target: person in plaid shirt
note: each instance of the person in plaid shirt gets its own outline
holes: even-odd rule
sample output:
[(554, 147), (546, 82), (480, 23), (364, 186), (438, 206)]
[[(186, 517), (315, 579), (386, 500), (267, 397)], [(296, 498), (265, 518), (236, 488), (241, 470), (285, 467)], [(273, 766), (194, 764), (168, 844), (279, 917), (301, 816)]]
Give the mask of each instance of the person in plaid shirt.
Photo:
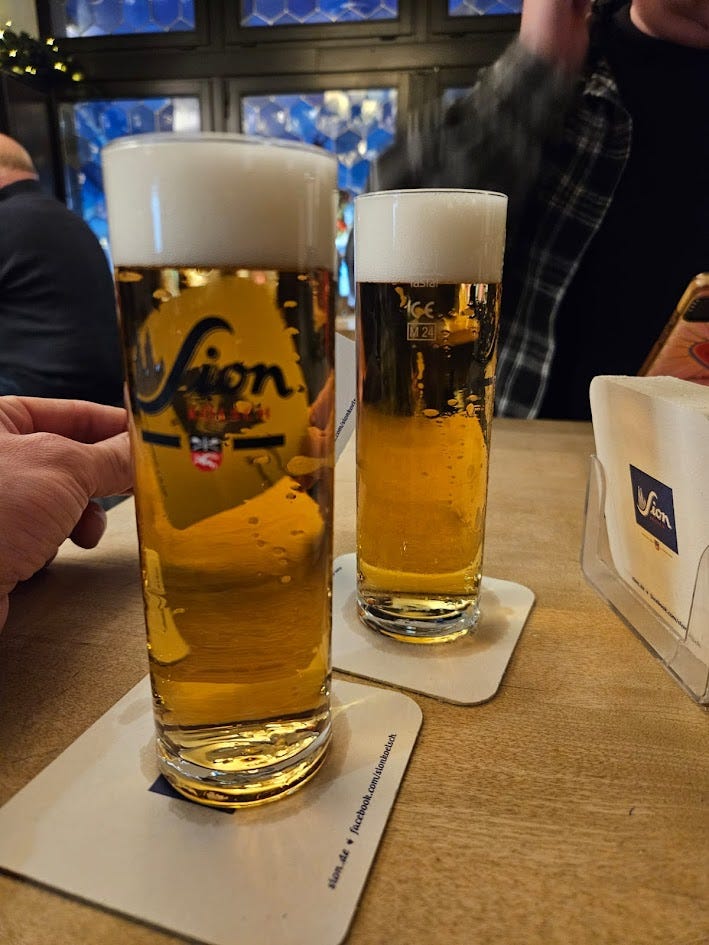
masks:
[(519, 36), (493, 65), (479, 73), (473, 90), (443, 113), (437, 103), (412, 116), (405, 134), (375, 163), (368, 187), (372, 190), (423, 187), (470, 187), (502, 191), (510, 197), (496, 398), (497, 415), (591, 419), (587, 388), (594, 374), (636, 374), (691, 277), (709, 266), (709, 0), (598, 0), (591, 6), (588, 0), (524, 0)]

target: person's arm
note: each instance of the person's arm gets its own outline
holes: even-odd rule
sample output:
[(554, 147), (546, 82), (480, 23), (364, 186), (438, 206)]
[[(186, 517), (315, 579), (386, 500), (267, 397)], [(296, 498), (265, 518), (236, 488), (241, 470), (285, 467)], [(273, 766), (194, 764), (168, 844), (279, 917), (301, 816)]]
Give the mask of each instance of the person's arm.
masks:
[(99, 542), (106, 525), (105, 513), (91, 498), (124, 493), (132, 488), (132, 478), (125, 410), (86, 402), (0, 396), (0, 629), (6, 621), (9, 594), (18, 582), (28, 579), (51, 560), (65, 539), (70, 538), (81, 547), (92, 548)]
[(520, 209), (538, 174), (542, 148), (559, 133), (587, 53), (589, 0), (525, 0), (519, 36), (494, 64), (481, 72), (471, 92), (443, 112), (438, 102), (411, 116), (406, 133), (375, 163), (368, 186), (372, 190), (423, 187), (455, 187), (496, 190), (509, 195), (508, 230), (513, 229)]

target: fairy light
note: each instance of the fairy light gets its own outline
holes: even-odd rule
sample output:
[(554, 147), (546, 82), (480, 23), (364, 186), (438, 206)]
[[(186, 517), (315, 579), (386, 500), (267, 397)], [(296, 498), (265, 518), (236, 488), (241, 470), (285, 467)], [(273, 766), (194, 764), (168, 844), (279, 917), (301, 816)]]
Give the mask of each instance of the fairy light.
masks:
[(83, 81), (84, 75), (70, 56), (61, 55), (59, 46), (54, 36), (49, 36), (42, 40), (35, 39), (24, 31), (16, 32), (12, 30), (12, 21), (8, 20), (0, 30), (0, 71), (4, 68), (17, 75), (21, 75), (37, 82), (51, 83), (60, 81), (60, 76), (75, 82)]

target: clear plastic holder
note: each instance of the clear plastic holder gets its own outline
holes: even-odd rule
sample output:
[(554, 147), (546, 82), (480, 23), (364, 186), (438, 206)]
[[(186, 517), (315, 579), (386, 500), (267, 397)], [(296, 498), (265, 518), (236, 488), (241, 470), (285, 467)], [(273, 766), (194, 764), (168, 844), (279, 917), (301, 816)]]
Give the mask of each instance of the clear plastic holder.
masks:
[(696, 703), (709, 706), (709, 545), (700, 557), (686, 634), (682, 635), (663, 621), (617, 572), (611, 555), (605, 513), (606, 486), (604, 469), (598, 457), (592, 455), (586, 499), (585, 521), (581, 557), (581, 565), (585, 577), (661, 662), (672, 676)]

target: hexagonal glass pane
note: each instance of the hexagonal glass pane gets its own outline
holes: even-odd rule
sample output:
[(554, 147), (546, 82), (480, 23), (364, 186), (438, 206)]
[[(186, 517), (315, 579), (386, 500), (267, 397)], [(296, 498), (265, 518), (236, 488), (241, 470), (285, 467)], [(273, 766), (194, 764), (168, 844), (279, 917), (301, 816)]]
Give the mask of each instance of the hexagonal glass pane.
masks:
[(78, 37), (190, 31), (195, 29), (195, 0), (97, 0), (50, 0), (50, 12), (53, 34), (59, 37)]
[(352, 226), (354, 196), (366, 188), (371, 161), (391, 144), (396, 130), (397, 90), (392, 88), (357, 90), (331, 90), (320, 92), (244, 96), (241, 101), (242, 130), (249, 134), (294, 140), (316, 145), (336, 154), (338, 159), (338, 184), (340, 189), (336, 241), (339, 263), (340, 310), (344, 312), (353, 305), (354, 288), (344, 255)]
[(466, 17), (492, 15), (504, 15), (517, 14), (521, 13), (522, 0), (448, 0), (448, 15), (454, 17)]
[(399, 12), (398, 0), (242, 0), (240, 24), (245, 27), (268, 27), (296, 25), (396, 20)]
[(198, 131), (201, 125), (199, 100), (195, 95), (167, 98), (96, 100), (73, 103), (61, 103), (59, 107), (59, 120), (65, 171), (65, 182), (67, 205), (87, 221), (98, 237), (105, 251), (109, 254), (101, 162), (101, 150), (109, 141), (125, 135), (155, 131)]

